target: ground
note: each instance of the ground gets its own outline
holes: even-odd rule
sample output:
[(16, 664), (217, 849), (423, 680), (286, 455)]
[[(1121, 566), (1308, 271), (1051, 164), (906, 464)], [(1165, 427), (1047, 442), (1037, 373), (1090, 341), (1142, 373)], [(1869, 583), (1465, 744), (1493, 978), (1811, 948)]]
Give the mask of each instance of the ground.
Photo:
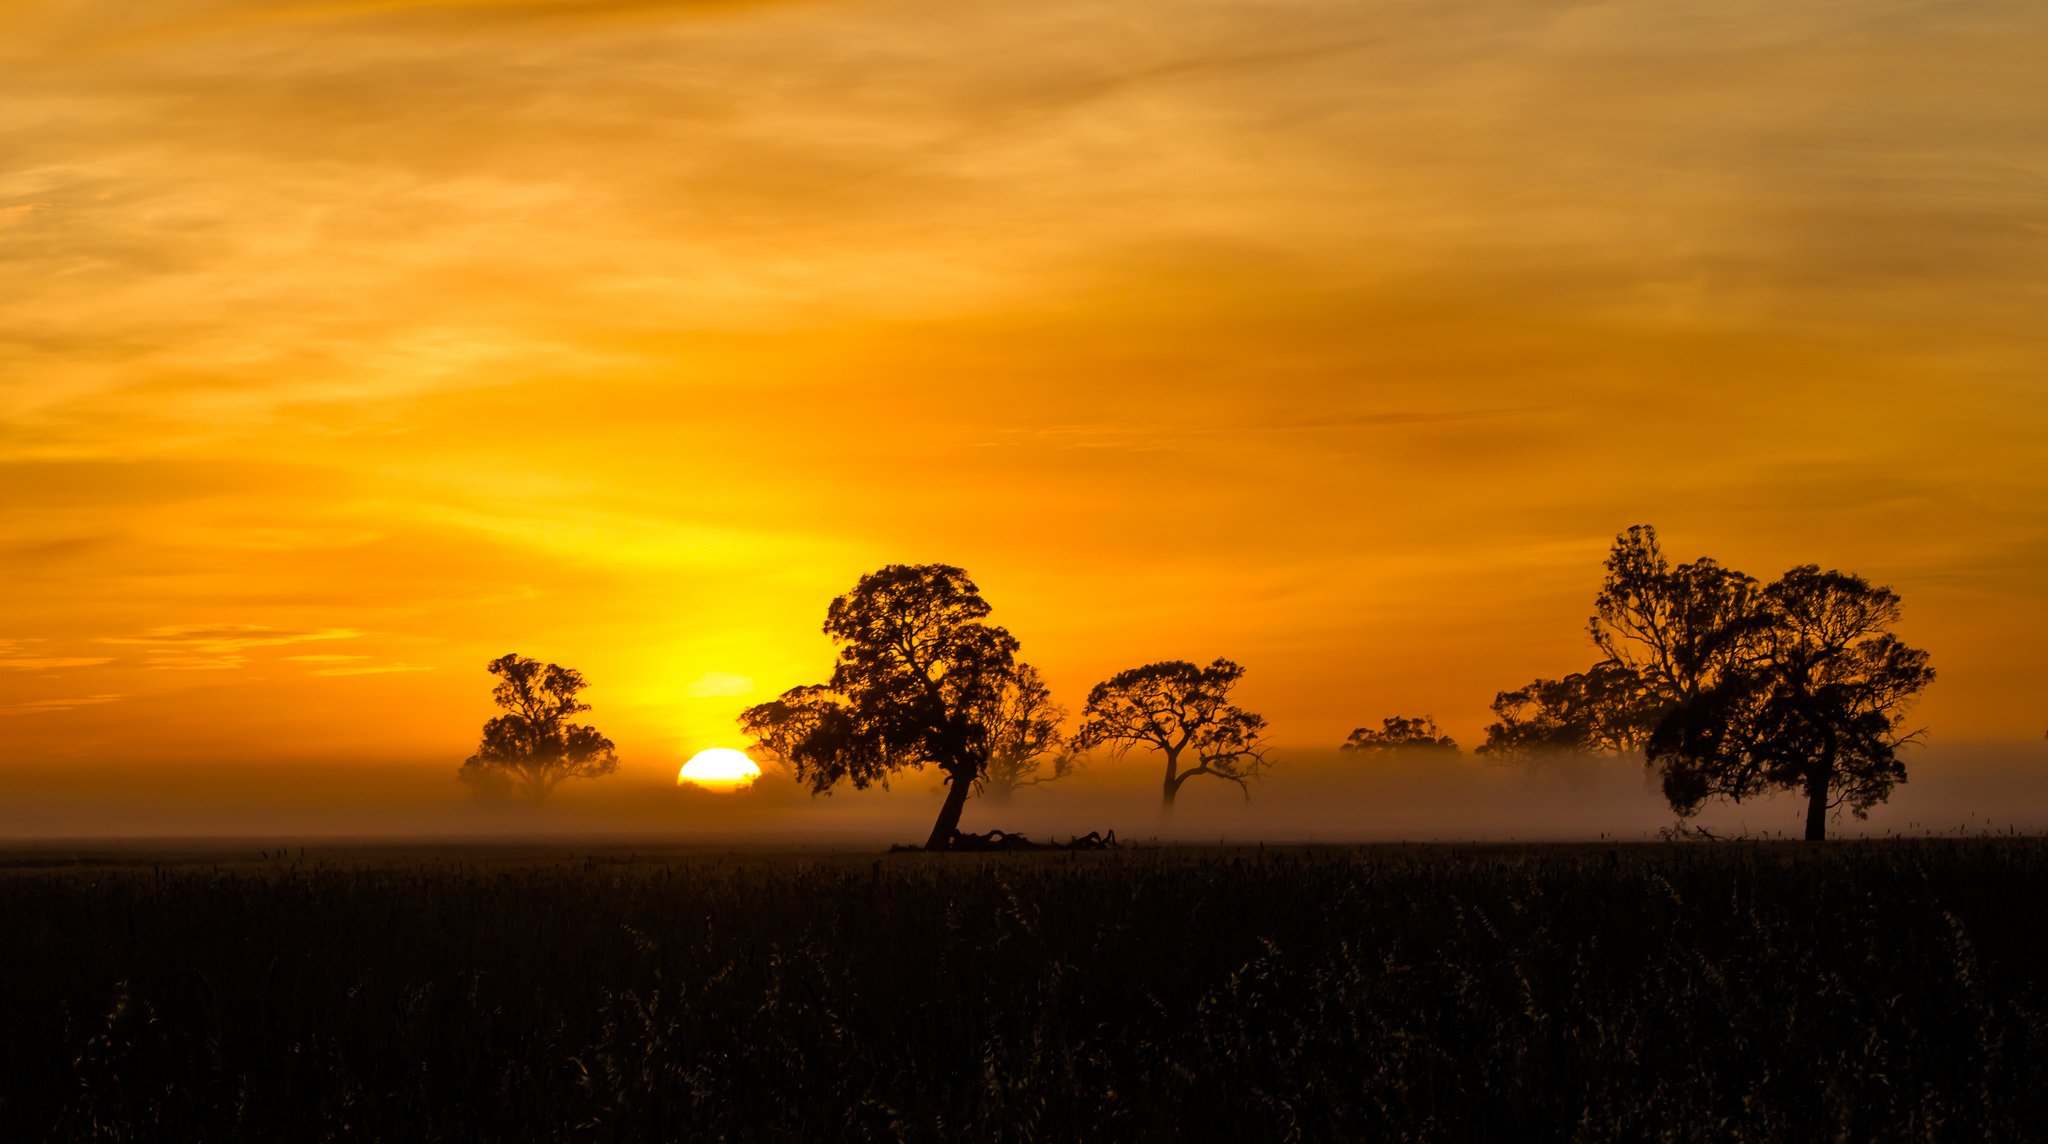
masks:
[(24, 1139), (649, 1139), (2024, 1138), (2048, 1127), (2048, 840), (1982, 838), (1841, 843), (1187, 848), (948, 856), (627, 846), (240, 844), (23, 849), (0, 857), (0, 1135)]

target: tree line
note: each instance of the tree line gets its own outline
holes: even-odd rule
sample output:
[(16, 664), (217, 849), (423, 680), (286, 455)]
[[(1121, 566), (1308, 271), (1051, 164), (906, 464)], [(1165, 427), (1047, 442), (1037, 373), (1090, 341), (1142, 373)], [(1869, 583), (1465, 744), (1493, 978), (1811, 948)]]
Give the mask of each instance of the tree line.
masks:
[[(1615, 539), (1587, 631), (1600, 658), (1583, 671), (1497, 693), (1480, 754), (1516, 763), (1557, 753), (1640, 754), (1660, 775), (1666, 799), (1679, 815), (1694, 815), (1709, 801), (1791, 790), (1807, 798), (1805, 837), (1820, 840), (1833, 809), (1863, 817), (1906, 776), (1897, 750), (1918, 736), (1904, 725), (1904, 709), (1934, 679), (1926, 652), (1906, 646), (1890, 631), (1902, 614), (1898, 594), (1853, 575), (1802, 564), (1768, 585), (1707, 558), (1674, 566), (1663, 556), (1653, 527), (1635, 525)], [(1090, 689), (1075, 729), (1012, 633), (988, 621), (992, 608), (963, 569), (944, 564), (898, 565), (871, 572), (829, 606), (823, 629), (838, 649), (830, 677), (744, 709), (737, 721), (756, 751), (783, 761), (813, 793), (883, 784), (903, 769), (935, 767), (946, 791), (926, 846), (950, 847), (969, 796), (1004, 801), (1019, 789), (1066, 777), (1097, 749), (1117, 759), (1138, 748), (1163, 762), (1161, 804), (1169, 813), (1183, 784), (1206, 775), (1243, 789), (1270, 764), (1265, 719), (1231, 701), (1245, 668), (1229, 660), (1156, 662), (1119, 672)], [(580, 673), (510, 654), (492, 662), (495, 702), (508, 713), (486, 723), (478, 751), (459, 773), (482, 793), (544, 797), (565, 779), (599, 777), (617, 768), (612, 742), (569, 718), (587, 710)], [(1430, 717), (1395, 716), (1353, 731), (1341, 748), (1356, 754), (1459, 753)]]

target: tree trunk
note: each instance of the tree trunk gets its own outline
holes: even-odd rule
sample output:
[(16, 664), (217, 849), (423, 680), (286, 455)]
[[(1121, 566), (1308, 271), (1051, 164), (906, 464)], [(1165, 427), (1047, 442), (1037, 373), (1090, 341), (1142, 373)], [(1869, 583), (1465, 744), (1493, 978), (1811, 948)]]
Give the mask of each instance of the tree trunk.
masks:
[(1181, 780), (1177, 773), (1178, 751), (1168, 751), (1167, 762), (1163, 786), (1162, 815), (1171, 815)]
[(960, 768), (949, 772), (949, 787), (946, 797), (925, 848), (931, 851), (947, 849), (957, 830), (968, 795), (971, 791), (973, 775), (971, 768)]
[(1819, 841), (1825, 839), (1826, 824), (1829, 796), (1829, 780), (1832, 766), (1821, 766), (1808, 778), (1807, 789), (1808, 802), (1804, 836), (1806, 841)]

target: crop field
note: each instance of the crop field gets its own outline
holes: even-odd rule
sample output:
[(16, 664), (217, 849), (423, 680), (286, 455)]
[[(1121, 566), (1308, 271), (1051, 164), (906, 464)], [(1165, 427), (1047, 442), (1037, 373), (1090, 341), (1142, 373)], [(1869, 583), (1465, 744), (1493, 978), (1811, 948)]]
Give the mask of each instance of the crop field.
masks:
[(1141, 849), (1051, 854), (716, 853), (675, 848), (339, 848), (17, 853), (0, 857), (0, 1132), (12, 1139), (1584, 1139), (2025, 1139), (2048, 1127), (2048, 840), (1982, 839), (1840, 843)]

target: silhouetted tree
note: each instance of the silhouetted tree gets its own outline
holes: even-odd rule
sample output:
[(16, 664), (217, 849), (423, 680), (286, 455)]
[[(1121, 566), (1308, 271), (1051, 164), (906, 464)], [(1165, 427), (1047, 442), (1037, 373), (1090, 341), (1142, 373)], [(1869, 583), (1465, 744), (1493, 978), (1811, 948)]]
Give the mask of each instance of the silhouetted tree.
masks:
[(1475, 753), (1519, 760), (1557, 753), (1616, 754), (1641, 748), (1653, 721), (1654, 702), (1646, 697), (1635, 672), (1609, 661), (1559, 679), (1538, 679), (1517, 690), (1499, 692), (1490, 707), (1498, 720), (1486, 727), (1485, 740)]
[(1851, 575), (1802, 565), (1767, 587), (1708, 558), (1673, 567), (1661, 553), (1654, 528), (1635, 525), (1616, 538), (1589, 628), (1593, 642), (1608, 657), (1587, 672), (1499, 694), (1482, 753), (1526, 757), (1546, 750), (1619, 751), (1644, 747), (1646, 762), (1658, 768), (1669, 804), (1682, 815), (1694, 814), (1710, 798), (1744, 799), (1761, 791), (1793, 789), (1807, 796), (1806, 837), (1823, 838), (1828, 810), (1843, 805), (1860, 818), (1906, 777), (1896, 749), (1914, 736), (1900, 729), (1905, 705), (1934, 678), (1924, 652), (1904, 646), (1888, 630), (1901, 613), (1898, 595)]
[(1934, 679), (1926, 652), (1906, 646), (1888, 630), (1901, 617), (1901, 598), (1856, 576), (1808, 565), (1793, 569), (1764, 590), (1748, 658), (1721, 671), (1716, 682), (1666, 713), (1649, 740), (1648, 758), (1662, 767), (1664, 792), (1675, 810), (1689, 816), (1712, 796), (1740, 800), (1759, 791), (1795, 790), (1806, 797), (1805, 838), (1824, 839), (1828, 810), (1845, 805), (1859, 819), (1907, 776), (1896, 749), (1918, 733), (1902, 731), (1903, 708)]
[(1079, 759), (1060, 729), (1067, 711), (1053, 700), (1036, 668), (1019, 662), (1004, 682), (990, 727), (990, 751), (982, 782), (982, 792), (996, 802), (1006, 802), (1016, 790), (1057, 780), (1071, 774)]
[(573, 778), (596, 778), (613, 773), (617, 765), (613, 743), (594, 728), (569, 722), (570, 718), (590, 708), (576, 697), (587, 685), (580, 672), (509, 653), (487, 664), (488, 670), (500, 680), (493, 690), (493, 701), (508, 714), (491, 718), (483, 727), (479, 749), (459, 768), (458, 777), (484, 795), (500, 796), (515, 791), (536, 801), (546, 798), (561, 782)]
[(1004, 629), (982, 622), (991, 609), (962, 568), (934, 565), (892, 565), (862, 577), (851, 592), (832, 601), (823, 629), (839, 647), (838, 660), (827, 685), (791, 689), (776, 701), (747, 709), (740, 722), (759, 743), (773, 743), (815, 793), (825, 793), (842, 780), (862, 789), (908, 767), (936, 766), (946, 778), (947, 794), (927, 843), (929, 849), (943, 849), (955, 836), (967, 796), (986, 773), (1004, 688), (1011, 679), (1018, 642)]
[(1459, 749), (1454, 739), (1441, 733), (1432, 716), (1413, 718), (1385, 717), (1380, 728), (1361, 727), (1354, 729), (1340, 749), (1349, 752), (1374, 753), (1390, 753), (1411, 751), (1457, 753)]
[[(1249, 798), (1248, 781), (1267, 765), (1263, 717), (1229, 703), (1229, 693), (1245, 673), (1243, 667), (1220, 657), (1204, 668), (1187, 661), (1163, 661), (1121, 672), (1090, 690), (1076, 742), (1084, 750), (1107, 745), (1117, 758), (1136, 745), (1164, 754), (1163, 809), (1170, 813), (1181, 785), (1193, 777), (1207, 775), (1235, 783)], [(1191, 757), (1191, 765), (1182, 770), (1183, 760)]]
[(1550, 752), (1619, 753), (1640, 749), (1664, 715), (1713, 686), (1723, 674), (1745, 663), (1759, 622), (1760, 590), (1755, 579), (1705, 558), (1673, 567), (1663, 554), (1654, 527), (1639, 524), (1618, 535), (1605, 562), (1606, 573), (1587, 627), (1593, 643), (1607, 657), (1586, 671), (1555, 680), (1539, 679), (1522, 688), (1498, 693), (1492, 705), (1496, 719), (1478, 753), (1524, 759)]
[(744, 709), (738, 720), (742, 732), (749, 737), (753, 755), (772, 759), (794, 770), (796, 750), (815, 730), (831, 705), (830, 688), (825, 686), (803, 686), (789, 689), (778, 699)]
[(1596, 612), (1587, 624), (1590, 636), (1609, 664), (1628, 672), (1642, 701), (1638, 715), (1651, 724), (1672, 706), (1691, 699), (1713, 685), (1724, 672), (1745, 662), (1759, 624), (1760, 589), (1757, 580), (1705, 558), (1674, 567), (1663, 557), (1654, 527), (1639, 524), (1618, 536), (1606, 561), (1607, 574), (1595, 602)]

